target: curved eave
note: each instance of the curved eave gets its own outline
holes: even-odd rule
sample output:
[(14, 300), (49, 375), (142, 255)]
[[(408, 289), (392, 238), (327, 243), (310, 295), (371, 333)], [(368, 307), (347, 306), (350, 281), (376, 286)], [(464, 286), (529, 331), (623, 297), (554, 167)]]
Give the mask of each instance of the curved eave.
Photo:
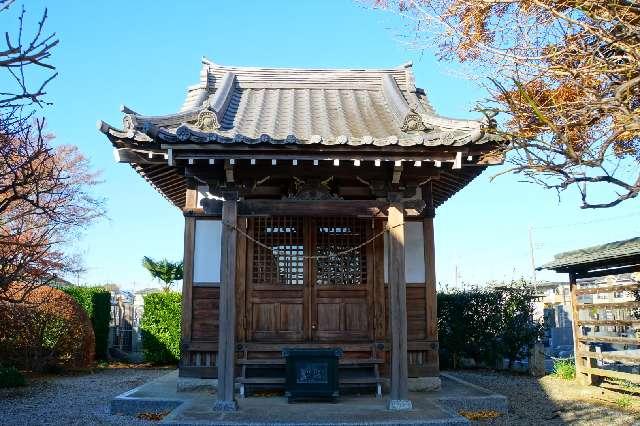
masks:
[(140, 131), (133, 129), (126, 130), (117, 128), (101, 120), (97, 120), (97, 127), (99, 131), (107, 136), (113, 144), (115, 140), (128, 141), (132, 143), (143, 143), (148, 144), (154, 142), (154, 138)]
[(139, 164), (131, 163), (131, 167), (157, 191), (166, 199), (179, 209), (184, 208), (186, 201), (186, 183), (185, 179), (176, 168), (161, 164), (156, 165), (152, 164)]
[(486, 131), (481, 128), (461, 129), (446, 131), (426, 131), (400, 137), (393, 135), (383, 138), (375, 138), (371, 136), (366, 136), (359, 138), (352, 138), (347, 135), (339, 135), (335, 138), (324, 138), (320, 135), (313, 135), (308, 139), (300, 138), (295, 135), (289, 135), (285, 138), (273, 138), (267, 134), (263, 134), (258, 137), (236, 134), (232, 137), (218, 132), (204, 132), (188, 124), (184, 123), (175, 129), (160, 128), (152, 125), (147, 128), (145, 132), (131, 129), (127, 130), (119, 129), (100, 121), (97, 126), (101, 132), (110, 137), (129, 141), (133, 143), (184, 144), (190, 143), (201, 144), (213, 143), (226, 144), (243, 144), (252, 145), (256, 144), (291, 145), (348, 145), (352, 146), (369, 145), (382, 147), (395, 145), (403, 147), (424, 146), (432, 147), (443, 146), (448, 146), (452, 147), (487, 143)]

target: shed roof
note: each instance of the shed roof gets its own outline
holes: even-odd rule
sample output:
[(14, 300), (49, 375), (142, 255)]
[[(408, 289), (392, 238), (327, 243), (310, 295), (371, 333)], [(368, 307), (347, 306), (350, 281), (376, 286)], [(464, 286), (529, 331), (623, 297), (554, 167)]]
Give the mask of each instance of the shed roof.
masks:
[(186, 98), (179, 112), (161, 116), (144, 116), (124, 106), (123, 130), (101, 123), (100, 130), (113, 138), (125, 138), (138, 142), (183, 143), (187, 142), (204, 143), (280, 144), (406, 146), (460, 146), (486, 143), (493, 138), (484, 131), (492, 124), (491, 119), (475, 120), (458, 120), (438, 116), (429, 103), (424, 90), (416, 88), (411, 63), (388, 69), (322, 69), (264, 68), (223, 66), (203, 58), (199, 83), (188, 88)]
[(627, 259), (640, 256), (640, 237), (636, 237), (627, 240), (617, 241), (576, 250), (564, 252), (555, 255), (554, 260), (545, 264), (537, 269), (550, 269), (559, 272), (565, 272), (571, 270), (588, 268), (596, 266), (603, 266), (608, 263), (612, 266), (618, 266)]

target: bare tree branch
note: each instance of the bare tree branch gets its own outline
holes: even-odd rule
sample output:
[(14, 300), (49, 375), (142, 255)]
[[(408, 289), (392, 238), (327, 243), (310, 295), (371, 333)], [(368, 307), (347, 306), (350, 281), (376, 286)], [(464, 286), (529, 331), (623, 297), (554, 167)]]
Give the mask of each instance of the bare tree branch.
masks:
[[(640, 5), (626, 0), (417, 0), (372, 0), (374, 6), (394, 10), (409, 20), (418, 48), (435, 48), (440, 59), (455, 59), (470, 66), (474, 77), (483, 76), (491, 81), (490, 98), (480, 110), (502, 111), (502, 134), (510, 143), (504, 146), (512, 173), (522, 174), (529, 181), (560, 192), (576, 187), (580, 193), (582, 208), (608, 208), (637, 197), (640, 192)], [(587, 195), (587, 187), (598, 188)]]

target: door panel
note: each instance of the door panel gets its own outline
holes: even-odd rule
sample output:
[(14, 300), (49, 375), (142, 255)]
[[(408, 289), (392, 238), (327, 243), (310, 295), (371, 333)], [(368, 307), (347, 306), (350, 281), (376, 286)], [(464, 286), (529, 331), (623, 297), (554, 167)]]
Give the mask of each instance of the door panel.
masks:
[(280, 312), (280, 322), (279, 329), (283, 331), (302, 334), (303, 332), (303, 304), (279, 304)]
[(257, 333), (261, 333), (270, 332), (275, 330), (275, 317), (277, 309), (278, 309), (277, 304), (259, 304), (257, 303), (253, 305), (253, 319), (254, 331)]
[(345, 303), (344, 306), (345, 314), (344, 312), (345, 324), (344, 328), (346, 332), (354, 333), (367, 333), (368, 329), (368, 320), (367, 313), (368, 311), (366, 303), (358, 302), (360, 303)]
[(314, 238), (313, 254), (321, 257), (312, 262), (311, 282), (312, 286), (311, 296), (312, 312), (312, 336), (315, 341), (322, 342), (334, 341), (339, 342), (367, 341), (373, 338), (373, 323), (370, 319), (372, 296), (370, 281), (368, 277), (369, 268), (367, 258), (370, 244), (360, 246), (366, 242), (371, 233), (371, 221), (357, 218), (318, 218), (313, 222)]
[(317, 323), (318, 333), (323, 332), (333, 333), (341, 331), (341, 305), (338, 303), (325, 303), (317, 302), (317, 314), (318, 318)]
[[(372, 220), (353, 218), (324, 218), (273, 217), (249, 219), (248, 231), (260, 244), (249, 241), (247, 251), (248, 258), (246, 299), (247, 307), (247, 337), (252, 342), (360, 342), (373, 340), (373, 293), (371, 289), (374, 280), (369, 278), (372, 267), (367, 260), (373, 252), (372, 244), (363, 245), (371, 235)], [(316, 256), (305, 260), (302, 255)], [(266, 249), (263, 244), (272, 249)]]
[[(250, 220), (248, 231), (260, 244), (250, 241), (248, 245), (248, 282), (246, 294), (249, 316), (247, 323), (249, 340), (257, 342), (303, 342), (305, 337), (305, 300), (304, 259), (304, 224), (302, 218), (288, 217), (270, 217)], [(272, 249), (264, 248), (261, 243)]]

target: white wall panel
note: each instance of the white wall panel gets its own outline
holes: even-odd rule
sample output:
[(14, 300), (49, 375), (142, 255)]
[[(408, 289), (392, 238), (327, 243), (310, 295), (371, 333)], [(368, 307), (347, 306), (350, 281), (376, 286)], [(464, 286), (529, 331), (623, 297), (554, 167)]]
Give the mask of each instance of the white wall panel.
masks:
[[(425, 283), (425, 278), (424, 244), (423, 222), (405, 222), (404, 226), (405, 260), (405, 281), (408, 283)], [(385, 282), (388, 282), (388, 265), (389, 237), (387, 232), (384, 236), (384, 276)]]
[(409, 283), (413, 282), (420, 283), (425, 282), (425, 270), (423, 232), (423, 222), (405, 222), (404, 230), (405, 248), (405, 280)]
[(202, 282), (220, 282), (221, 244), (221, 221), (217, 220), (202, 220), (196, 220), (195, 238), (194, 259), (194, 275), (193, 280), (195, 283)]

